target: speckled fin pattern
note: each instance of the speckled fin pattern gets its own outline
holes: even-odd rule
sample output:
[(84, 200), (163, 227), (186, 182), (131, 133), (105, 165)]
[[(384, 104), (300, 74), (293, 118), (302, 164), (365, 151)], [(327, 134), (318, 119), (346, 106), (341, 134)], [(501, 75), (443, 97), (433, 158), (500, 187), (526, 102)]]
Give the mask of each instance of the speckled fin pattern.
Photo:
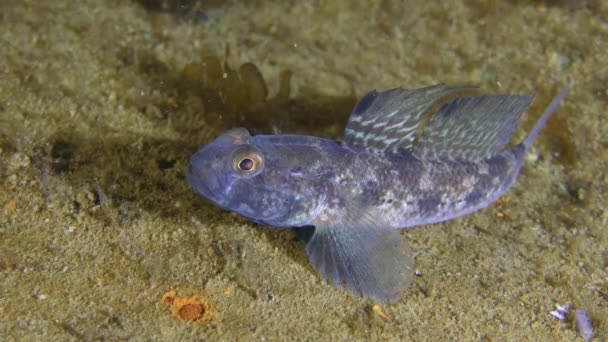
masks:
[(452, 88), (441, 85), (434, 85), (428, 87), (410, 90), (397, 88), (381, 92), (372, 91), (359, 100), (350, 117), (345, 130), (344, 144), (356, 150), (363, 150), (380, 155), (387, 151), (410, 150), (413, 145), (418, 127), (429, 109), (442, 97), (450, 93), (472, 87), (460, 87)]
[(456, 99), (444, 105), (432, 116), (415, 145), (413, 151), (415, 155), (427, 160), (463, 160), (474, 161), (489, 158), (503, 151), (510, 141), (522, 114), (529, 106), (533, 99), (533, 94), (526, 95), (492, 95), (470, 96)]
[(424, 126), (421, 126), (424, 116), (431, 107), (445, 95), (471, 87), (446, 88), (442, 84), (414, 90), (394, 89), (383, 92), (372, 92), (363, 97), (354, 109), (345, 132), (345, 144), (353, 148), (360, 149), (376, 154), (411, 152), (425, 160), (461, 160), (476, 161), (491, 157), (503, 151), (510, 140), (522, 114), (529, 106), (533, 98), (533, 94), (523, 95), (476, 95), (457, 98), (441, 107)]

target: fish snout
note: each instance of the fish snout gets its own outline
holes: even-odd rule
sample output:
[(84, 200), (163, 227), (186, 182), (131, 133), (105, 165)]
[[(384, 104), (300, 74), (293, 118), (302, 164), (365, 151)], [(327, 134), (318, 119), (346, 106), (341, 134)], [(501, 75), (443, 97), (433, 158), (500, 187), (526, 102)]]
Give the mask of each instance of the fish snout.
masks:
[(225, 175), (225, 171), (219, 170), (215, 167), (213, 160), (206, 159), (204, 156), (197, 153), (191, 157), (191, 162), (186, 172), (186, 177), (195, 192), (205, 197), (214, 202), (218, 203), (222, 203), (222, 198), (226, 188), (226, 182), (222, 180), (222, 175)]

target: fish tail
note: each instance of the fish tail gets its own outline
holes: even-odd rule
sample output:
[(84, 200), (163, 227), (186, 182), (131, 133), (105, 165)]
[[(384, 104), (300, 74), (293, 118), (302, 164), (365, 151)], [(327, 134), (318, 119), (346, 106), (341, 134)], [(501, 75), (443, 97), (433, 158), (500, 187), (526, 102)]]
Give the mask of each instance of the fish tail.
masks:
[(574, 81), (570, 81), (559, 93), (551, 102), (533, 128), (523, 142), (526, 150), (529, 150), (534, 142), (538, 136), (540, 132), (552, 115), (557, 109), (571, 87)]

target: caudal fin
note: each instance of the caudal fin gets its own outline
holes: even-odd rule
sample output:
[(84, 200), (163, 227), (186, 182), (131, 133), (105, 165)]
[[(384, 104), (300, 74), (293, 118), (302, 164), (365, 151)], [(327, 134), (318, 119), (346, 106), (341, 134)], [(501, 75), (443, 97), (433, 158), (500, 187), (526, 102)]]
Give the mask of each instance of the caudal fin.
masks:
[(529, 150), (535, 140), (538, 136), (540, 132), (554, 112), (555, 112), (566, 95), (572, 85), (572, 81), (570, 81), (559, 93), (552, 101), (547, 108), (523, 142), (526, 150)]

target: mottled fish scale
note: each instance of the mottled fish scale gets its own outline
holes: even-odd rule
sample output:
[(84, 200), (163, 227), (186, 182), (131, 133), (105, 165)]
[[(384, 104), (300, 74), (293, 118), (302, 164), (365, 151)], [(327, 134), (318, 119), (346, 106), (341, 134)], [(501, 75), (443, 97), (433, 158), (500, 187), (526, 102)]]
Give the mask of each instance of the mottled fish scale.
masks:
[(407, 172), (402, 172), (398, 178), (384, 178), (380, 187), (388, 187), (392, 184), (398, 184), (391, 187), (392, 196), (402, 200), (383, 205), (384, 217), (390, 217), (390, 222), (396, 222), (395, 227), (403, 228), (426, 224), (430, 224), (448, 220), (477, 210), (494, 201), (511, 186), (516, 177), (519, 168), (523, 160), (523, 148), (519, 147), (515, 152), (510, 150), (503, 155), (480, 161), (447, 161), (443, 162), (422, 160), (415, 156), (409, 157)]

